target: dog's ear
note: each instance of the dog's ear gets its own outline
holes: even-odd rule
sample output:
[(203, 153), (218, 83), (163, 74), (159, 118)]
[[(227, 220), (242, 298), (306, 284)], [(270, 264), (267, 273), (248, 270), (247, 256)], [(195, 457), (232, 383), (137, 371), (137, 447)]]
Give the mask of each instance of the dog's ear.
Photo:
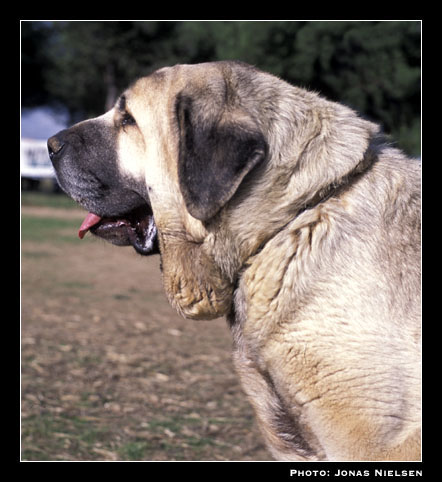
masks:
[(203, 221), (210, 219), (230, 200), (246, 175), (266, 157), (267, 145), (264, 137), (248, 114), (238, 109), (230, 109), (217, 105), (215, 101), (202, 102), (182, 93), (177, 96), (176, 105), (176, 114), (180, 133), (178, 171), (180, 188), (189, 212), (193, 217)]

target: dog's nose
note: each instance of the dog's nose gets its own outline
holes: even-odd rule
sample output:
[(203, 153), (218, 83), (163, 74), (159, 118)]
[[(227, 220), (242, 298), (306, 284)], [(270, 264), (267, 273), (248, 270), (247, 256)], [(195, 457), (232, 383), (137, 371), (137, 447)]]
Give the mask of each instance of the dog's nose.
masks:
[(49, 139), (47, 144), (48, 148), (49, 156), (52, 162), (54, 162), (59, 154), (61, 153), (65, 145), (65, 143), (56, 135)]

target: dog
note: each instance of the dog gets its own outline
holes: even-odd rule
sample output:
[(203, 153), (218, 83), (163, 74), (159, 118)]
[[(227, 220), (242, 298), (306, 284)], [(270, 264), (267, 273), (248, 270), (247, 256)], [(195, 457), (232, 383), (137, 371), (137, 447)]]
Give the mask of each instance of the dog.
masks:
[(89, 212), (79, 231), (80, 238), (88, 231), (117, 245), (132, 245), (140, 255), (160, 254), (164, 289), (171, 304), (184, 318), (211, 319), (226, 316), (232, 334), (234, 363), (245, 392), (253, 406), (262, 434), (273, 457), (279, 460), (420, 460), (421, 383), (420, 274), (420, 163), (387, 144), (379, 126), (357, 115), (353, 110), (240, 62), (220, 62), (166, 67), (136, 81), (119, 98), (112, 110), (97, 118), (81, 122), (48, 139), (48, 148), (61, 188)]

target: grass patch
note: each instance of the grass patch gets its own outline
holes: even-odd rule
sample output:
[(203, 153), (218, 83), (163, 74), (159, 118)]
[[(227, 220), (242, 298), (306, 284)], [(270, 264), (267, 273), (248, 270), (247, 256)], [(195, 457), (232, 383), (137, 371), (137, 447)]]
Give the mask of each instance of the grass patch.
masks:
[(125, 294), (119, 293), (112, 295), (113, 298), (117, 300), (130, 300), (131, 298), (131, 297)]
[[(21, 222), (21, 227), (22, 241), (43, 242), (49, 241), (56, 242), (68, 242), (75, 243), (79, 242), (76, 234), (79, 224), (77, 219), (66, 219), (54, 217), (38, 217), (23, 215)], [(66, 235), (65, 230), (72, 232), (72, 236)]]
[(186, 422), (186, 420), (178, 417), (173, 417), (168, 419), (162, 420), (153, 420), (148, 423), (150, 428), (156, 433), (163, 433), (163, 429), (167, 429), (175, 433), (179, 433), (182, 427)]
[(187, 436), (185, 440), (189, 445), (195, 449), (202, 449), (207, 447), (208, 446), (212, 446), (217, 445), (215, 440), (210, 438), (203, 437)]
[(146, 457), (146, 452), (152, 449), (151, 444), (145, 441), (135, 441), (133, 442), (129, 442), (123, 445), (118, 448), (118, 453), (122, 460), (133, 460), (131, 461), (140, 460), (144, 460)]
[(70, 290), (76, 290), (80, 289), (81, 290), (86, 289), (90, 289), (94, 287), (94, 285), (90, 283), (88, 283), (81, 281), (66, 281), (62, 283), (64, 287), (69, 289)]
[(68, 209), (78, 209), (79, 205), (65, 194), (51, 194), (42, 192), (26, 191), (22, 191), (21, 196), (21, 202), (22, 206), (29, 206), (48, 207)]
[(21, 254), (24, 256), (24, 257), (34, 259), (39, 259), (53, 257), (53, 254), (49, 252), (45, 251), (26, 251)]
[(97, 444), (105, 442), (109, 437), (109, 430), (105, 428), (93, 425), (90, 421), (84, 420), (76, 416), (58, 416), (50, 414), (41, 414), (32, 416), (22, 420), (22, 460), (64, 460), (63, 454), (69, 449), (69, 454), (73, 457), (69, 460), (91, 460), (92, 448)]

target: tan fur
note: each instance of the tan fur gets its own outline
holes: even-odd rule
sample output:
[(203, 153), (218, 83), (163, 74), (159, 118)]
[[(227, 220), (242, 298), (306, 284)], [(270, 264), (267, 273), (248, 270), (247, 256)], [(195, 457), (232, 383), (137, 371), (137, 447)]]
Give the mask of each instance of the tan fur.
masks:
[[(384, 146), (378, 126), (358, 117), (353, 111), (242, 64), (225, 62), (166, 68), (137, 82), (126, 92), (127, 104), (139, 128), (119, 135), (120, 172), (146, 182), (159, 234), (165, 292), (173, 306), (184, 316), (197, 319), (227, 315), (234, 339), (234, 362), (245, 391), (255, 410), (266, 441), (275, 458), (283, 460), (415, 460), (420, 458), (420, 341), (419, 165), (397, 150)], [(190, 216), (178, 180), (179, 129), (174, 111), (175, 99), (182, 93), (191, 98), (202, 120), (218, 116), (222, 126), (238, 121), (262, 133), (268, 145), (267, 160), (253, 169), (218, 213), (204, 222)]]

